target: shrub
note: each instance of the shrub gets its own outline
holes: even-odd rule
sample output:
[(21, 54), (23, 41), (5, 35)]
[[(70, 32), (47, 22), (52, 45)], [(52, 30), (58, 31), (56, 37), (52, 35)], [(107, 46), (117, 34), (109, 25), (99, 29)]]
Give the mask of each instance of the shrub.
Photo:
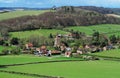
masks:
[(0, 40), (0, 45), (2, 45), (6, 42), (4, 40)]
[(76, 53), (78, 48), (79, 47), (74, 46), (72, 52), (72, 53)]
[(12, 38), (10, 42), (12, 45), (18, 45), (19, 43), (19, 39), (17, 38)]
[(18, 47), (14, 48), (11, 50), (11, 52), (12, 54), (17, 55), (21, 54), (21, 49)]
[(2, 52), (2, 54), (6, 55), (10, 54), (10, 51), (7, 49), (3, 49)]

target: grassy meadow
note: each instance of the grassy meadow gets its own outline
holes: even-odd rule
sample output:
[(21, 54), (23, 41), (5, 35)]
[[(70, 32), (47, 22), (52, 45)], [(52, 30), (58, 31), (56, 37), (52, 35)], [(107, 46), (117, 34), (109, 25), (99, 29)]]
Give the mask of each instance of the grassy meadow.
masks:
[(120, 49), (112, 49), (114, 50), (109, 50), (101, 52), (91, 54), (94, 55), (102, 56), (111, 57), (115, 57), (120, 58)]
[(35, 35), (48, 37), (50, 34), (51, 32), (52, 35), (61, 34), (66, 34), (70, 32), (61, 31), (63, 30), (50, 29), (40, 29), (38, 30), (34, 30), (26, 31), (16, 32), (12, 32), (10, 33), (11, 37), (25, 38), (31, 37), (31, 36)]
[(0, 72), (0, 77), (3, 78), (33, 78), (35, 77), (27, 76), (19, 75), (6, 73)]
[(107, 35), (111, 35), (115, 34), (116, 35), (120, 35), (120, 25), (112, 24), (102, 24), (98, 25), (86, 26), (72, 26), (74, 27), (64, 28), (67, 29), (71, 30), (71, 29), (75, 31), (78, 31), (86, 33), (87, 35), (91, 35), (92, 34), (96, 31), (101, 32), (99, 33), (103, 33)]
[[(81, 58), (77, 59), (79, 58), (74, 58), (70, 57), (72, 58), (67, 58), (62, 56), (58, 56), (48, 57), (43, 57), (45, 56), (41, 57), (33, 55), (9, 55), (7, 56), (0, 56), (0, 65), (11, 64), (16, 64), (25, 63), (38, 62), (50, 61), (54, 61), (59, 60), (57, 61), (62, 60), (83, 60)], [(9, 58), (9, 62), (8, 60)]]
[[(120, 64), (119, 62), (109, 61), (79, 61), (77, 62), (64, 62), (58, 63), (60, 62), (54, 63), (47, 63), (39, 64), (35, 64), (20, 66), (15, 66), (11, 67), (13, 66), (9, 67), (0, 69), (1, 70), (14, 71), (18, 72), (22, 72), (34, 74), (45, 75), (54, 76), (58, 76), (66, 78), (105, 78), (103, 77), (108, 78), (119, 78), (120, 76), (120, 71), (119, 73), (120, 67), (119, 68)], [(0, 77), (2, 77), (1, 74)], [(13, 77), (16, 78), (18, 77)]]
[[(120, 25), (112, 24), (103, 24), (99, 25), (95, 25), (91, 26), (84, 27), (86, 26), (76, 26), (64, 28), (67, 29), (71, 30), (72, 29), (74, 31), (78, 31), (86, 33), (87, 35), (91, 35), (96, 31), (101, 32), (99, 33), (103, 33), (109, 36), (111, 35), (115, 35), (120, 36)], [(24, 31), (16, 32), (12, 32), (10, 33), (11, 37), (26, 38), (27, 38), (33, 35), (36, 35), (48, 37), (50, 34), (51, 33), (54, 35), (58, 34), (56, 33), (61, 34), (66, 34), (70, 32), (61, 31), (63, 30), (51, 29), (39, 29), (37, 30)]]
[[(116, 61), (108, 61), (104, 60), (92, 61), (78, 61), (83, 59), (78, 58), (69, 58), (61, 56), (45, 57), (40, 57), (32, 55), (8, 55), (6, 56), (0, 56), (0, 65), (11, 64), (22, 64), (26, 63), (43, 62), (48, 61), (71, 60), (79, 60), (77, 61), (66, 62), (62, 62), (44, 63), (30, 64), (14, 66), (8, 66), (5, 68), (0, 68), (0, 70), (11, 71), (26, 73), (33, 74), (44, 75), (57, 77), (72, 78), (105, 78), (119, 78), (120, 76), (120, 71), (119, 73), (120, 67), (120, 62)], [(116, 50), (107, 51), (98, 53), (94, 53), (94, 55), (106, 56), (115, 57), (120, 57), (120, 49), (116, 49)], [(34, 78), (31, 76), (21, 75), (15, 74), (11, 74), (0, 72), (0, 77), (5, 78), (13, 77), (16, 78), (21, 78), (19, 77), (28, 78)], [(38, 77), (33, 77), (36, 78)], [(8, 60), (9, 58), (9, 62)], [(42, 78), (44, 78), (43, 76)]]
[(27, 10), (25, 11), (14, 11), (6, 13), (1, 13), (0, 16), (0, 21), (3, 20), (9, 19), (12, 18), (24, 16), (29, 15), (37, 15), (50, 11), (48, 10), (35, 10), (37, 11), (33, 10)]

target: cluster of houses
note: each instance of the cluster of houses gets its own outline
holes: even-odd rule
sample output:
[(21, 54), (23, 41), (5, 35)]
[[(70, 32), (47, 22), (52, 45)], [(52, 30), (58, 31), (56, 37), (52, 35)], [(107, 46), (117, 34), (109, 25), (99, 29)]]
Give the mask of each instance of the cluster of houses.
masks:
[[(46, 45), (42, 45), (41, 47), (37, 48), (34, 47), (32, 43), (29, 43), (24, 46), (26, 46), (26, 50), (32, 50), (30, 49), (34, 50), (34, 54), (36, 55), (43, 56), (41, 55), (49, 56), (57, 54), (63, 54), (63, 52), (65, 57), (70, 57), (72, 54), (73, 47), (71, 47), (65, 46), (67, 45), (61, 42), (61, 36), (63, 35), (59, 34), (54, 38), (54, 46), (52, 47), (58, 47), (61, 49), (57, 50), (48, 50)], [(76, 51), (76, 54), (80, 55), (79, 54), (91, 53), (104, 51), (116, 48), (116, 47), (111, 44), (112, 45), (108, 45), (101, 48), (102, 47), (97, 47), (93, 45), (87, 45), (86, 43), (86, 45), (78, 47)], [(69, 39), (73, 39), (72, 35), (66, 35), (63, 37), (67, 37)]]

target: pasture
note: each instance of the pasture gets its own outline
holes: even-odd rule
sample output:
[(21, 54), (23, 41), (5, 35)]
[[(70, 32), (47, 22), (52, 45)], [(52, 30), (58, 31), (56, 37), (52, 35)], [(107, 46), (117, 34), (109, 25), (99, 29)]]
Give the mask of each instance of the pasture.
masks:
[(25, 11), (14, 11), (2, 14), (1, 12), (0, 17), (0, 21), (3, 20), (9, 19), (12, 18), (24, 16), (29, 15), (37, 15), (50, 11), (48, 10), (35, 10), (37, 11), (33, 10), (27, 10)]
[(11, 37), (23, 38), (27, 38), (32, 36), (35, 35), (48, 37), (51, 33), (53, 35), (62, 34), (66, 34), (70, 32), (61, 31), (63, 30), (51, 29), (37, 29), (39, 30), (34, 30), (26, 31), (16, 32), (12, 32), (10, 33)]
[(77, 31), (86, 33), (88, 35), (92, 35), (95, 31), (99, 31), (97, 32), (103, 33), (109, 36), (110, 35), (114, 35), (112, 34), (119, 35), (120, 35), (120, 25), (112, 24), (102, 24), (98, 25), (86, 26), (76, 26), (65, 28), (66, 29), (72, 30), (71, 29), (74, 31)]
[(109, 50), (101, 52), (91, 54), (94, 55), (107, 57), (120, 58), (120, 49), (112, 49), (114, 50)]
[[(49, 78), (53, 78), (51, 77), (58, 78), (105, 78), (119, 78), (120, 76), (120, 71), (119, 73), (120, 67), (120, 62), (118, 61), (105, 60), (91, 61), (86, 61), (80, 58), (76, 58), (72, 57), (68, 58), (63, 56), (58, 55), (60, 56), (45, 57), (45, 56), (40, 57), (32, 55), (8, 55), (6, 56), (0, 56), (0, 65), (7, 65), (6, 67), (2, 67), (0, 68), (0, 77), (5, 78), (13, 77), (16, 78), (21, 78), (19, 77), (28, 78), (48, 78), (50, 77), (36, 77), (39, 76), (52, 76)], [(117, 50), (109, 50), (104, 52), (94, 53), (93, 55), (105, 56), (114, 57), (120, 57), (120, 49), (115, 49)], [(10, 72), (12, 73), (1, 72), (1, 71), (5, 71)], [(19, 73), (24, 73), (22, 74), (17, 74)], [(73, 61), (68, 61), (71, 60)], [(58, 61), (60, 62), (55, 62)], [(31, 75), (32, 73), (32, 77)], [(12, 66), (9, 66), (10, 65)], [(27, 74), (29, 75), (26, 75)]]
[[(49, 61), (53, 61), (66, 60), (84, 60), (80, 58), (78, 59), (79, 58), (74, 58), (70, 57), (72, 58), (67, 58), (62, 56), (58, 56), (48, 57), (43, 57), (45, 56), (41, 57), (33, 55), (9, 55), (7, 56), (0, 56), (0, 65), (11, 64), (17, 64), (26, 63), (39, 62)], [(9, 62), (8, 60), (9, 58)]]
[[(49, 63), (33, 64), (18, 66), (12, 66), (5, 68), (1, 68), (0, 70), (8, 71), (12, 71), (26, 73), (32, 74), (43, 75), (52, 76), (56, 78), (61, 78), (59, 77), (68, 78), (105, 78), (103, 77), (108, 78), (119, 78), (120, 76), (120, 71), (119, 73), (120, 67), (119, 68), (120, 63), (119, 62), (111, 61), (105, 61), (101, 60), (103, 61), (80, 61), (72, 62), (74, 61), (70, 62), (59, 62)], [(15, 76), (13, 77), (15, 78), (23, 77), (25, 75), (20, 75), (12, 74), (9, 76), (13, 75), (17, 75)], [(1, 78), (5, 77), (7, 76), (1, 75), (0, 76)], [(7, 75), (6, 73), (2, 73), (2, 74), (6, 74)], [(36, 78), (38, 77), (33, 77)], [(44, 78), (46, 77), (41, 77)], [(26, 76), (25, 78), (27, 78)]]

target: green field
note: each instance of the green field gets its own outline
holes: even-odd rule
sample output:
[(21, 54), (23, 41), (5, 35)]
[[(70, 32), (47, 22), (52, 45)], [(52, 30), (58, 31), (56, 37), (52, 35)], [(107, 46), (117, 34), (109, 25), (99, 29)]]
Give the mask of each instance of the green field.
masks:
[[(78, 61), (81, 60), (83, 59), (79, 58), (68, 58), (61, 56), (44, 57), (40, 57), (32, 55), (8, 55), (6, 56), (0, 56), (0, 65), (16, 64), (33, 63), (34, 63), (36, 64), (29, 64), (14, 66), (9, 66), (5, 68), (0, 68), (0, 70), (9, 71), (19, 72), (24, 73), (35, 74), (40, 75), (44, 75), (57, 77), (72, 78), (105, 78), (119, 78), (120, 76), (120, 71), (119, 73), (120, 67), (120, 62), (116, 61), (108, 61), (102, 60), (96, 61)], [(39, 77), (35, 77), (18, 74), (11, 74), (0, 72), (0, 78), (7, 78), (11, 77), (18, 78), (22, 77), (25, 78), (37, 78)], [(103, 53), (96, 53), (96, 55), (103, 55), (120, 57), (120, 53), (119, 52), (120, 50), (110, 50), (112, 51), (107, 51)], [(35, 63), (36, 62), (54, 61), (58, 60), (56, 61), (65, 60), (79, 60), (77, 61), (61, 62), (43, 63)], [(44, 78), (43, 76), (42, 78)]]
[(73, 29), (74, 31), (78, 31), (86, 33), (87, 35), (91, 35), (92, 34), (96, 31), (101, 32), (99, 33), (104, 33), (108, 35), (114, 35), (112, 34), (119, 35), (120, 35), (120, 25), (112, 24), (102, 24), (100, 25), (85, 26), (75, 26), (67, 28), (64, 29), (69, 29), (69, 30)]
[[(16, 64), (25, 63), (38, 62), (49, 61), (62, 60), (83, 60), (81, 58), (77, 59), (79, 58), (68, 58), (61, 56), (45, 57), (41, 57), (33, 55), (10, 55), (6, 56), (0, 56), (0, 65), (9, 64)], [(8, 60), (9, 58), (9, 62)]]
[(15, 47), (10, 47), (4, 46), (0, 46), (0, 52), (1, 54), (2, 50), (7, 49), (8, 50), (10, 50)]
[(0, 14), (0, 20), (3, 20), (17, 17), (29, 15), (37, 15), (41, 14), (45, 12), (48, 12), (50, 10), (41, 10), (33, 11), (35, 10), (31, 11), (33, 10), (29, 10), (27, 11), (11, 11), (13, 12), (4, 13)]
[(26, 76), (21, 75), (23, 76), (20, 75), (12, 74), (6, 73), (1, 73), (0, 71), (0, 77), (3, 78), (33, 78), (35, 77)]
[(28, 31), (16, 32), (12, 32), (10, 33), (12, 37), (25, 38), (27, 38), (33, 35), (36, 35), (48, 37), (50, 34), (51, 33), (54, 35), (61, 34), (65, 34), (69, 33), (61, 30), (51, 29), (40, 29), (38, 30), (34, 30)]
[[(120, 71), (119, 73), (120, 67), (119, 68), (120, 64), (119, 62), (103, 61), (80, 61), (78, 62), (66, 62), (56, 63), (52, 63), (36, 64), (28, 65), (20, 66), (16, 66), (5, 68), (0, 69), (1, 70), (14, 71), (19, 72), (23, 72), (33, 74), (45, 75), (54, 76), (58, 76), (66, 78), (119, 78), (120, 76)], [(1, 74), (0, 77), (2, 77)], [(16, 78), (18, 77), (13, 77)]]
[(97, 53), (93, 53), (92, 55), (102, 56), (109, 57), (115, 57), (120, 58), (120, 49), (113, 49), (115, 50), (110, 50)]
[[(93, 34), (94, 31), (100, 31), (98, 32), (103, 33), (109, 36), (115, 34), (115, 35), (119, 35), (120, 37), (120, 25), (110, 24), (101, 24), (101, 25), (87, 26), (88, 27), (82, 26), (83, 27), (79, 26), (78, 26), (66, 28), (64, 29), (69, 29), (69, 30), (73, 29), (74, 31), (78, 31), (86, 33), (88, 35), (89, 35)], [(27, 38), (31, 36), (32, 35), (47, 36), (49, 36), (50, 32), (51, 33), (54, 35), (58, 34), (57, 33), (61, 34), (65, 34), (69, 33), (64, 31), (53, 29), (40, 29), (38, 30), (32, 30), (28, 31), (16, 32), (12, 32), (10, 33), (12, 37), (25, 38)]]

